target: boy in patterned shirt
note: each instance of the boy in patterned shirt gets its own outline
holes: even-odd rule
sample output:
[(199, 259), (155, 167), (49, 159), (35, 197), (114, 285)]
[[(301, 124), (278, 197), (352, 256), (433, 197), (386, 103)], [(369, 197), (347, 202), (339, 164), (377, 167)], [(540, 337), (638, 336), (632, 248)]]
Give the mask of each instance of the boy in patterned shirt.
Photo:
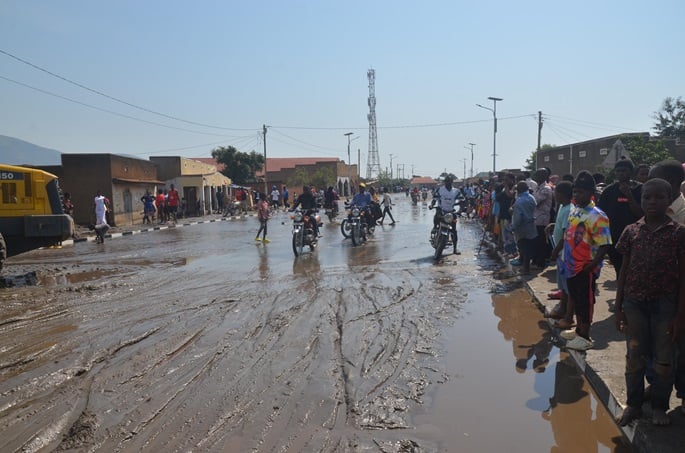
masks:
[(577, 324), (576, 329), (562, 332), (561, 337), (567, 340), (566, 348), (583, 351), (594, 347), (590, 337), (590, 327), (592, 322), (593, 308), (595, 302), (596, 282), (600, 272), (603, 260), (612, 242), (608, 218), (604, 212), (595, 205), (592, 199), (596, 189), (595, 181), (590, 173), (586, 171), (580, 171), (575, 179), (572, 192), (575, 203), (569, 214), (568, 223), (564, 238), (564, 255), (569, 296), (573, 301)]
[(643, 186), (641, 197), (641, 206), (645, 214), (643, 218), (625, 228), (616, 246), (616, 250), (624, 256), (624, 264), (620, 272), (617, 288), (615, 317), (617, 329), (626, 334), (626, 369), (627, 407), (616, 421), (623, 427), (641, 416), (641, 408), (645, 399), (644, 377), (648, 366), (653, 367), (651, 389), (652, 423), (656, 425), (668, 425), (671, 421), (666, 413), (674, 381), (674, 367), (675, 341), (685, 333), (685, 228), (667, 215), (667, 210), (671, 202), (671, 184), (664, 180), (657, 178), (647, 181)]

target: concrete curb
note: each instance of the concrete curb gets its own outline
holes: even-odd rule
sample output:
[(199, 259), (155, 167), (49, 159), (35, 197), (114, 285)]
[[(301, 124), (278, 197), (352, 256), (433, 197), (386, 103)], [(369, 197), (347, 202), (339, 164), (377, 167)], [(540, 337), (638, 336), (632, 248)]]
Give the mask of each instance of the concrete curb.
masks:
[[(252, 217), (256, 217), (256, 213), (243, 215), (211, 218), (203, 220), (180, 222), (175, 225), (162, 224), (152, 225), (146, 227), (142, 225), (133, 225), (121, 227), (113, 227), (119, 229), (125, 230), (106, 234), (105, 239), (113, 239), (122, 237), (159, 231), (176, 228), (186, 227), (200, 224), (211, 223), (226, 221), (232, 221)], [(95, 242), (95, 235), (89, 235), (74, 239), (69, 239), (62, 242), (62, 246), (73, 245), (77, 243), (88, 242)]]

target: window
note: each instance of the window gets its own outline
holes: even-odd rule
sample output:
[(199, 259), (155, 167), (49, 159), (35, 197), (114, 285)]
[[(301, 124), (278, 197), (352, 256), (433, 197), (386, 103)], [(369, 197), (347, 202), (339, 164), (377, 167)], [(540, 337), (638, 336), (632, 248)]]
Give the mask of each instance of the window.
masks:
[(558, 154), (558, 160), (564, 160), (564, 154)]
[(2, 202), (6, 204), (13, 203), (18, 203), (17, 196), (17, 183), (3, 183), (0, 185), (0, 189), (2, 192)]
[(601, 148), (599, 152), (600, 155), (608, 155), (608, 150), (609, 152), (608, 148)]
[(548, 155), (546, 156), (544, 156), (544, 162), (549, 162), (550, 160), (550, 156)]
[(582, 158), (586, 157), (587, 153), (588, 152), (584, 150), (580, 150), (578, 155), (581, 159)]

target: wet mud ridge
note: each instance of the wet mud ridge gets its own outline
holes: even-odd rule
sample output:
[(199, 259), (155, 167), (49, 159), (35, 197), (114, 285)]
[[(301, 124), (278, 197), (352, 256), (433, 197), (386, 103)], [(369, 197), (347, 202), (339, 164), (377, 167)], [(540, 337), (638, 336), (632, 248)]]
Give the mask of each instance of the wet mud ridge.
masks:
[(108, 268), (90, 269), (87, 278), (52, 273), (55, 280), (50, 290), (30, 285), (1, 293), (3, 308), (0, 326), (0, 435), (3, 451), (75, 450), (86, 451), (412, 451), (439, 451), (439, 444), (413, 438), (411, 413), (421, 406), (428, 385), (448, 380), (439, 363), (440, 350), (435, 342), (445, 324), (456, 317), (467, 295), (455, 292), (450, 269), (425, 269), (361, 266), (351, 273), (347, 266), (314, 275), (295, 275), (293, 284), (248, 279), (228, 286), (224, 275), (213, 273), (195, 274), (192, 286), (179, 279), (184, 270), (176, 266), (173, 256), (148, 272), (135, 272), (136, 262), (119, 262)]

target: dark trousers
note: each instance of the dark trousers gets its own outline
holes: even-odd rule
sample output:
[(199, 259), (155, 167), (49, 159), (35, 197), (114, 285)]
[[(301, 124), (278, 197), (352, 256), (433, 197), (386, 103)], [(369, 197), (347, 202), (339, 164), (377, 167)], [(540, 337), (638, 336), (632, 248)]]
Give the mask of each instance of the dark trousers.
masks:
[(551, 253), (551, 247), (547, 242), (544, 229), (545, 229), (545, 226), (536, 226), (538, 236), (534, 239), (535, 243), (535, 252), (533, 256), (533, 265), (540, 267), (546, 267), (546, 260), (550, 257)]

